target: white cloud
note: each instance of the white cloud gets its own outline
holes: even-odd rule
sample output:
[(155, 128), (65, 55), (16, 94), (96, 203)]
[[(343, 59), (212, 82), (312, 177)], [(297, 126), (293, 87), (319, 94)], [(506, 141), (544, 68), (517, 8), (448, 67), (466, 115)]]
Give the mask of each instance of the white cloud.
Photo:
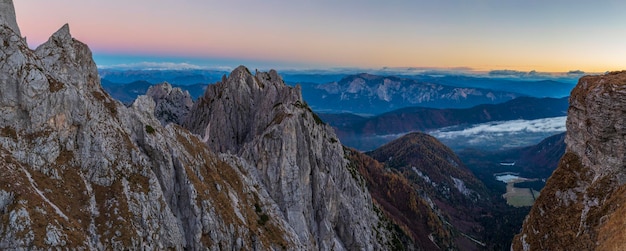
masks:
[(471, 137), (475, 141), (481, 141), (488, 140), (495, 137), (503, 137), (510, 134), (521, 133), (557, 133), (566, 131), (566, 116), (560, 117), (548, 118), (533, 120), (523, 120), (503, 121), (486, 123), (474, 125), (468, 128), (460, 129), (453, 127), (446, 128), (429, 132), (432, 135), (441, 139), (451, 139), (461, 137)]

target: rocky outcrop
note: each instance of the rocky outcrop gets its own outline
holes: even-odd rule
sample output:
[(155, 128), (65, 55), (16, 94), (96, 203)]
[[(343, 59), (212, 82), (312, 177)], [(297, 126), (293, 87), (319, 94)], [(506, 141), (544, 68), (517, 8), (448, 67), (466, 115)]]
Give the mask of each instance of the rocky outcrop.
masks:
[[(101, 250), (140, 249), (145, 250), (184, 249), (239, 250), (304, 249), (298, 237), (264, 187), (255, 180), (246, 178), (246, 167), (227, 164), (209, 150), (198, 138), (179, 126), (171, 125), (163, 127), (154, 116), (155, 102), (147, 96), (139, 97), (131, 107), (126, 107), (103, 92), (91, 53), (87, 46), (71, 37), (68, 25), (64, 26), (35, 51), (31, 50), (12, 26), (0, 25), (0, 88), (0, 217), (0, 249), (36, 250), (40, 249)], [(2, 9), (1, 17), (7, 19), (6, 10)], [(12, 2), (2, 1), (3, 8)]]
[(156, 104), (155, 109), (155, 116), (158, 118), (162, 125), (166, 125), (170, 123), (178, 124), (182, 124), (183, 120), (189, 113), (193, 105), (193, 101), (188, 91), (184, 91), (179, 88), (173, 88), (168, 82), (149, 87), (146, 95), (152, 98)]
[(380, 217), (374, 210), (373, 202), (366, 188), (356, 180), (347, 168), (348, 164), (341, 145), (330, 127), (322, 122), (308, 107), (302, 99), (300, 89), (287, 86), (276, 71), (251, 73), (246, 67), (239, 67), (220, 82), (207, 88), (205, 95), (198, 100), (183, 125), (191, 131), (200, 135), (209, 148), (225, 154), (231, 153), (239, 157), (240, 161), (254, 167), (256, 175), (278, 205), (285, 218), (298, 235), (300, 241), (310, 249), (329, 250), (375, 250), (386, 249), (385, 244), (389, 242), (389, 231), (379, 226)]
[(624, 227), (626, 207), (626, 158), (626, 120), (624, 120), (626, 108), (626, 72), (614, 72), (603, 75), (582, 77), (571, 95), (567, 121), (566, 152), (559, 164), (558, 168), (550, 178), (526, 220), (521, 233), (514, 238), (513, 250), (625, 250), (626, 245), (623, 241), (626, 231)]

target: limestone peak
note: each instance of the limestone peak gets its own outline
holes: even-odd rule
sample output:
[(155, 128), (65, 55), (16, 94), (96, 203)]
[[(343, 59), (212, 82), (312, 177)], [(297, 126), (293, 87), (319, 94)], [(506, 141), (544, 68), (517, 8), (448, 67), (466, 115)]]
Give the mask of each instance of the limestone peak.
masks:
[(52, 35), (52, 37), (57, 38), (71, 38), (70, 27), (69, 29), (69, 24), (66, 23), (58, 30)]
[(0, 22), (4, 22), (5, 23), (17, 34), (21, 37), (21, 34), (18, 25), (17, 26), (16, 15), (14, 5), (12, 0), (0, 0)]

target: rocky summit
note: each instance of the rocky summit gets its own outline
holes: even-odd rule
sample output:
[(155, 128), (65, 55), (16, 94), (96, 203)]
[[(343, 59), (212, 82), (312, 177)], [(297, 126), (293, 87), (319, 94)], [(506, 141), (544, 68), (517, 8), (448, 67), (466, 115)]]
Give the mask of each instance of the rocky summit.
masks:
[(155, 86), (151, 86), (146, 93), (146, 95), (152, 98), (155, 103), (155, 115), (163, 125), (167, 125), (169, 123), (182, 124), (183, 120), (189, 113), (193, 105), (193, 101), (191, 96), (188, 91), (184, 91), (180, 88), (175, 88), (166, 82)]
[(344, 154), (343, 149), (331, 127), (322, 122), (308, 107), (302, 98), (300, 88), (287, 86), (276, 71), (251, 73), (247, 68), (240, 66), (220, 82), (207, 88), (206, 94), (197, 101), (183, 125), (192, 132), (198, 134), (209, 148), (223, 154), (233, 154), (232, 161), (254, 167), (251, 174), (257, 177), (279, 208), (287, 222), (292, 226), (302, 243), (311, 249), (330, 250), (340, 250), (385, 249), (380, 240), (387, 240), (386, 231), (378, 230), (379, 216), (375, 211), (373, 202), (367, 190), (354, 179), (347, 168), (348, 162)]
[(567, 120), (566, 151), (560, 162), (557, 170), (553, 173), (524, 223), (521, 233), (515, 237), (512, 249), (517, 250), (626, 250), (626, 244), (623, 240), (626, 236), (624, 225), (626, 210), (626, 137), (626, 123), (624, 119), (626, 108), (626, 72), (614, 72), (603, 75), (582, 77), (571, 94)]

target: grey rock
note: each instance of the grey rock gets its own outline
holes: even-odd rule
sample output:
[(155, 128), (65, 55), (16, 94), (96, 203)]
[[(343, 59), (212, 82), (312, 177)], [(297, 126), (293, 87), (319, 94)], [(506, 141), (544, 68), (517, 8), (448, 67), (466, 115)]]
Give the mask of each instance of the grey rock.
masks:
[[(242, 65), (217, 84), (208, 86), (206, 93), (196, 102), (183, 126), (200, 136), (210, 149), (223, 153), (223, 156), (236, 155), (245, 165), (254, 166), (254, 172), (248, 168), (248, 176), (258, 179), (278, 206), (283, 216), (298, 236), (300, 241), (311, 250), (377, 250), (384, 249), (386, 230), (378, 228), (379, 219), (374, 211), (372, 200), (366, 188), (359, 185), (348, 171), (343, 149), (331, 127), (323, 123), (308, 107), (302, 98), (299, 86), (293, 88), (286, 85), (276, 71), (252, 73)], [(382, 232), (382, 240), (377, 240), (376, 231)]]
[(154, 113), (163, 126), (169, 123), (182, 124), (183, 120), (187, 115), (193, 106), (193, 101), (188, 91), (184, 91), (179, 88), (173, 88), (168, 82), (152, 86), (147, 91), (146, 95), (152, 98), (156, 104)]
[(0, 23), (5, 23), (11, 29), (19, 36), (21, 36), (21, 34), (19, 28), (17, 24), (15, 10), (14, 5), (12, 0), (0, 0)]

